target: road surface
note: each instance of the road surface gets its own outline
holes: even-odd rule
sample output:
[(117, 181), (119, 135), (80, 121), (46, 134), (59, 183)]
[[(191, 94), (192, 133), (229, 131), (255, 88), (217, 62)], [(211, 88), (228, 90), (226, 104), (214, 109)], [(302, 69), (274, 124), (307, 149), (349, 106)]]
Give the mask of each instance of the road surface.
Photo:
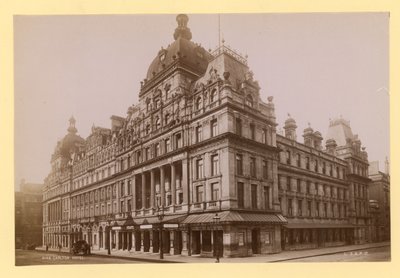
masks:
[(49, 265), (72, 264), (123, 264), (144, 263), (140, 261), (135, 261), (127, 259), (114, 258), (112, 257), (90, 256), (71, 255), (67, 253), (45, 252), (36, 251), (32, 250), (16, 250), (16, 260), (15, 262), (16, 266), (37, 265)]
[(318, 256), (287, 261), (288, 262), (371, 262), (390, 261), (391, 257), (390, 256), (390, 249), (389, 245), (384, 247), (381, 247), (356, 251), (351, 251), (340, 253), (329, 255)]

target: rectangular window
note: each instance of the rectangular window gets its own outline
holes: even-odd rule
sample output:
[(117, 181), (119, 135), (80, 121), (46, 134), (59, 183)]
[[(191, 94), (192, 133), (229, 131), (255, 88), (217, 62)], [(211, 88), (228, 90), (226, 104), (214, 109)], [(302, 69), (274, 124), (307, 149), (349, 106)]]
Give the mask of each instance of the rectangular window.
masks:
[(203, 187), (204, 186), (200, 185), (196, 187), (196, 202), (201, 203), (199, 202), (203, 202)]
[(252, 184), (251, 187), (251, 197), (252, 207), (253, 209), (257, 209), (257, 186), (256, 184)]
[(319, 161), (315, 160), (314, 169), (315, 172), (318, 172), (318, 162)]
[(328, 217), (328, 212), (327, 203), (324, 203), (324, 217)]
[(256, 159), (253, 157), (251, 157), (250, 160), (250, 174), (252, 177), (256, 177)]
[[(137, 158), (137, 162), (138, 164), (141, 163), (141, 151), (138, 151), (136, 156)], [(109, 169), (109, 176), (110, 174), (110, 167)]]
[(290, 151), (287, 151), (286, 154), (286, 163), (290, 165), (291, 163), (290, 157), (291, 159), (290, 155)]
[(320, 202), (316, 202), (316, 211), (315, 209), (316, 213), (316, 216), (319, 217), (320, 217)]
[(289, 216), (292, 216), (293, 214), (292, 199), (288, 199), (287, 204), (287, 211)]
[(210, 133), (211, 137), (213, 137), (217, 135), (218, 134), (217, 131), (218, 133), (217, 128), (217, 119), (213, 119), (213, 121), (212, 119), (210, 124), (211, 128), (211, 132)]
[(125, 194), (125, 185), (123, 181), (120, 183), (120, 196), (124, 196)]
[(196, 142), (200, 142), (202, 139), (202, 126), (200, 125), (196, 127)]
[(326, 164), (327, 163), (323, 162), (322, 167), (322, 173), (325, 174), (326, 174)]
[(302, 203), (303, 205), (302, 201), (303, 200), (298, 200), (298, 216), (302, 216)]
[(269, 202), (270, 196), (270, 188), (268, 186), (264, 186), (264, 198), (265, 208), (266, 210), (270, 209), (270, 200)]
[(215, 154), (211, 156), (211, 172), (212, 176), (218, 175), (219, 173), (219, 159), (218, 154)]
[(178, 204), (182, 204), (183, 202), (183, 192), (179, 192), (178, 195)]
[(311, 217), (311, 201), (308, 201), (307, 204), (307, 216), (310, 217)]
[(263, 144), (267, 144), (268, 140), (267, 141), (268, 132), (267, 134), (267, 129), (263, 129), (262, 132), (262, 142)]
[(170, 150), (170, 139), (168, 138), (164, 140), (165, 144), (165, 153), (169, 152)]
[(287, 190), (290, 191), (291, 191), (291, 177), (288, 176), (287, 179)]
[(238, 182), (237, 184), (237, 188), (238, 192), (237, 191), (238, 197), (238, 208), (244, 208), (244, 184), (242, 182)]
[(182, 137), (181, 133), (177, 133), (176, 135), (175, 133), (175, 149), (177, 149), (181, 147), (182, 147)]
[(296, 164), (299, 168), (301, 165), (301, 158), (300, 154), (297, 154), (296, 157)]
[(263, 168), (262, 166), (263, 177), (264, 179), (268, 179), (268, 162), (264, 160), (263, 161), (263, 166), (262, 164)]
[(240, 118), (236, 118), (236, 134), (240, 136), (242, 135), (242, 122)]
[(154, 153), (155, 157), (159, 156), (160, 154), (160, 144), (158, 143), (155, 144)]
[(128, 212), (132, 211), (132, 201), (130, 198), (127, 202), (127, 210)]
[(255, 126), (254, 124), (250, 124), (250, 138), (253, 140), (255, 140)]
[(243, 156), (241, 154), (237, 154), (236, 157), (236, 170), (238, 175), (243, 175)]
[(297, 179), (297, 192), (300, 193), (301, 193), (301, 180), (299, 179)]
[(306, 190), (307, 194), (310, 194), (311, 192), (311, 182), (309, 181), (307, 181), (306, 186)]
[(131, 180), (128, 180), (127, 187), (127, 195), (131, 195), (131, 184), (132, 184)]
[(212, 183), (211, 186), (211, 199), (212, 201), (216, 201), (219, 200), (219, 184), (217, 183)]
[(124, 201), (121, 201), (120, 204), (120, 212), (125, 212)]
[(172, 203), (172, 197), (169, 193), (167, 196), (167, 206), (170, 206)]
[(148, 146), (145, 150), (146, 158), (146, 160), (152, 159), (151, 158), (150, 148)]
[(196, 169), (197, 179), (202, 179), (204, 176), (203, 161), (202, 159), (198, 159), (197, 161), (196, 159)]
[(309, 170), (310, 170), (310, 158), (308, 157), (306, 157), (306, 169)]

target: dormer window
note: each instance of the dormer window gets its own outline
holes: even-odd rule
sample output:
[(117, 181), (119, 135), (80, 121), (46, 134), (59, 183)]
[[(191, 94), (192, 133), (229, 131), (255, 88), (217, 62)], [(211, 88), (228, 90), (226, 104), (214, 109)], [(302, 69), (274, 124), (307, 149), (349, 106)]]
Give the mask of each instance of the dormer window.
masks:
[(164, 52), (160, 54), (159, 58), (161, 62), (165, 60), (166, 56), (166, 52)]
[(155, 122), (156, 128), (157, 129), (159, 129), (161, 126), (161, 122), (160, 118), (157, 117)]
[(196, 100), (196, 110), (198, 110), (202, 108), (202, 98), (200, 97), (199, 96)]
[(149, 112), (151, 107), (150, 103), (150, 99), (147, 99), (146, 102), (146, 111)]
[(160, 98), (158, 98), (154, 100), (155, 105), (155, 109), (157, 109), (161, 106), (161, 102)]
[(215, 89), (211, 92), (210, 97), (210, 103), (211, 103), (217, 100), (217, 90)]
[(168, 124), (170, 120), (170, 115), (168, 112), (164, 117), (165, 124)]
[(247, 106), (252, 107), (253, 107), (253, 99), (251, 95), (249, 95), (247, 96), (245, 101)]

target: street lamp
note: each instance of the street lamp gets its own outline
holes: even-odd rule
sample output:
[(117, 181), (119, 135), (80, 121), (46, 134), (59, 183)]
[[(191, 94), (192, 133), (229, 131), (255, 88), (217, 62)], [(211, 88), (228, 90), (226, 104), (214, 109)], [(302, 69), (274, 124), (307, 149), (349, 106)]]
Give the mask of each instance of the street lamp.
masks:
[(162, 206), (160, 209), (159, 205), (157, 209), (157, 214), (160, 224), (160, 229), (159, 234), (160, 232), (159, 239), (159, 243), (160, 259), (164, 259), (163, 252), (163, 243), (162, 239), (163, 227), (162, 221), (164, 217), (164, 209)]
[(218, 263), (220, 262), (219, 258), (219, 254), (218, 237), (218, 225), (220, 221), (220, 217), (219, 216), (217, 212), (213, 218), (213, 221), (215, 228), (214, 248), (215, 251), (216, 261), (214, 262)]

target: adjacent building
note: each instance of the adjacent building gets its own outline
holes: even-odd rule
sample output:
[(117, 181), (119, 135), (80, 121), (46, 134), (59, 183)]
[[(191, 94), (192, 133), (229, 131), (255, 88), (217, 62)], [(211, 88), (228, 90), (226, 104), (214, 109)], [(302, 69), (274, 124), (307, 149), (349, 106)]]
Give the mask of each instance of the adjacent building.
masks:
[(187, 15), (177, 15), (178, 26), (173, 34), (174, 40), (168, 47), (160, 49), (148, 69), (146, 78), (141, 82), (138, 104), (129, 106), (125, 117), (111, 116), (111, 128), (93, 127), (90, 135), (85, 140), (77, 134), (76, 121), (71, 117), (67, 135), (58, 144), (51, 159), (52, 171), (45, 180), (43, 208), (43, 244), (70, 248), (72, 243), (80, 239), (87, 240), (93, 249), (128, 250), (132, 252), (160, 252), (175, 254), (212, 256), (216, 254), (233, 257), (257, 254), (277, 253), (284, 249), (312, 248), (364, 242), (368, 240), (368, 166), (367, 155), (357, 137), (352, 134), (347, 122), (341, 119), (332, 122), (324, 150), (321, 134), (309, 128), (304, 131), (304, 144), (296, 141), (296, 122), (290, 117), (285, 124), (286, 136), (277, 135), (274, 102), (270, 96), (265, 103), (260, 96), (260, 88), (247, 64), (247, 59), (224, 45), (212, 52), (191, 41)]
[(372, 213), (373, 211), (372, 220), (374, 223), (372, 233), (372, 239), (375, 241), (390, 241), (390, 184), (389, 163), (386, 158), (385, 165), (385, 172), (379, 171), (379, 162), (375, 161), (371, 162), (369, 168), (369, 177), (372, 181), (369, 187), (369, 200)]
[(26, 183), (22, 181), (19, 191), (15, 192), (15, 248), (26, 248), (32, 246), (42, 246), (42, 224), (43, 220), (42, 205), (42, 196), (43, 184)]
[(278, 167), (279, 201), (283, 215), (288, 220), (288, 224), (284, 226), (282, 233), (282, 248), (286, 250), (293, 250), (334, 246), (349, 244), (360, 244), (369, 241), (370, 220), (368, 196), (368, 158), (364, 148), (361, 148), (361, 141), (353, 134), (348, 121), (341, 119), (330, 120), (326, 141), (324, 149), (322, 145), (323, 137), (319, 131), (315, 131), (309, 126), (303, 132), (304, 143), (298, 143), (296, 131), (297, 126), (295, 120), (290, 117), (285, 121), (284, 129), (286, 134), (277, 136), (277, 144), (280, 150), (280, 159)]

